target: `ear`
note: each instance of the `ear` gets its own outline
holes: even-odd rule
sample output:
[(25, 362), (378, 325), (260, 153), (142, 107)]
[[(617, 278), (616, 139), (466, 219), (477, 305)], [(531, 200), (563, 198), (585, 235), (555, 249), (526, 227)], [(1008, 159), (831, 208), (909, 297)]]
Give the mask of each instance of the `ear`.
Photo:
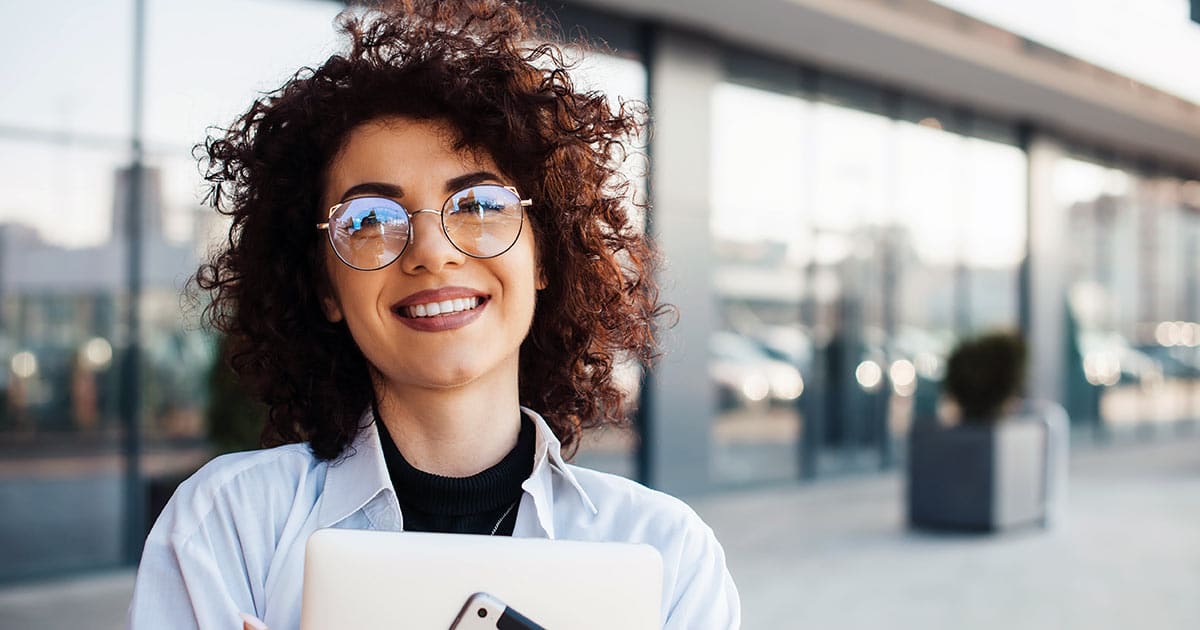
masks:
[(332, 323), (341, 322), (344, 318), (340, 305), (334, 297), (327, 294), (321, 296), (321, 306), (327, 320)]
[(318, 295), (322, 311), (328, 321), (332, 323), (340, 322), (345, 318), (339, 302), (325, 280), (318, 290)]
[(544, 289), (548, 286), (548, 282), (542, 266), (539, 262), (536, 269), (535, 288), (539, 291)]

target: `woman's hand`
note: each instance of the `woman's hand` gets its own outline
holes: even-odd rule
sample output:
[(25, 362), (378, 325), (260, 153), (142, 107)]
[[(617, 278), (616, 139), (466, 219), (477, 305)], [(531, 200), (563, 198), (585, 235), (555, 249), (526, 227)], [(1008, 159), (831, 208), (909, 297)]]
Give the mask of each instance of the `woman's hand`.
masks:
[(240, 613), (243, 620), (243, 630), (269, 630), (265, 623), (256, 617), (246, 613)]

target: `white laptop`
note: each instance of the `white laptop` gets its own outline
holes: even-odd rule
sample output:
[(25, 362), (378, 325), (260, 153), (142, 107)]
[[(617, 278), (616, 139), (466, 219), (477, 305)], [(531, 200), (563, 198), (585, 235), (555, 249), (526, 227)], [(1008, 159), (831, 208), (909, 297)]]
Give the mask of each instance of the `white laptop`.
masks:
[[(546, 630), (661, 629), (662, 560), (656, 549), (647, 545), (483, 536), (326, 529), (311, 534), (306, 549), (301, 630), (449, 630), (472, 595), (483, 592)], [(470, 627), (506, 627), (481, 624), (481, 620), (472, 618)]]

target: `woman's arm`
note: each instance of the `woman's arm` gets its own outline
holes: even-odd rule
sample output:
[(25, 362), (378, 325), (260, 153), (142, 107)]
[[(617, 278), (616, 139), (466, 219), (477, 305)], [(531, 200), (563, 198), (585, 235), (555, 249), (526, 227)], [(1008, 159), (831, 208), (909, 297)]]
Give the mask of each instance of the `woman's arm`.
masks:
[(664, 624), (664, 629), (674, 630), (695, 629), (714, 629), (727, 630), (740, 628), (741, 620), (739, 594), (726, 565), (724, 551), (711, 529), (693, 514), (690, 525), (685, 532), (678, 559), (674, 589), (675, 596)]
[(238, 628), (243, 623), (239, 613), (261, 614), (256, 605), (262, 598), (262, 583), (273, 540), (268, 509), (261, 505), (256, 510), (250, 507), (258, 497), (255, 483), (237, 472), (242, 468), (228, 465), (234, 461), (227, 456), (213, 461), (182, 484), (165, 507), (147, 538), (138, 570), (128, 616), (129, 630), (194, 629), (200, 630)]
[(181, 540), (158, 530), (162, 520), (148, 538), (137, 574), (133, 598), (129, 609), (128, 628), (134, 630), (237, 628), (241, 612), (254, 609), (246, 573), (241, 563), (232, 558), (222, 561), (201, 532)]

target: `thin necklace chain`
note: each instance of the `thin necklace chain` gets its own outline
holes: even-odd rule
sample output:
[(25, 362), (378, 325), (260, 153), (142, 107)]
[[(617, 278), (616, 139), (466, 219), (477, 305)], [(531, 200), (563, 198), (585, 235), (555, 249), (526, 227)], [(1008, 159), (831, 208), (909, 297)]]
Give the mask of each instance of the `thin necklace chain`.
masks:
[(521, 499), (519, 498), (511, 504), (506, 510), (497, 522), (489, 535), (494, 536), (500, 527), (503, 522), (517, 505)]

